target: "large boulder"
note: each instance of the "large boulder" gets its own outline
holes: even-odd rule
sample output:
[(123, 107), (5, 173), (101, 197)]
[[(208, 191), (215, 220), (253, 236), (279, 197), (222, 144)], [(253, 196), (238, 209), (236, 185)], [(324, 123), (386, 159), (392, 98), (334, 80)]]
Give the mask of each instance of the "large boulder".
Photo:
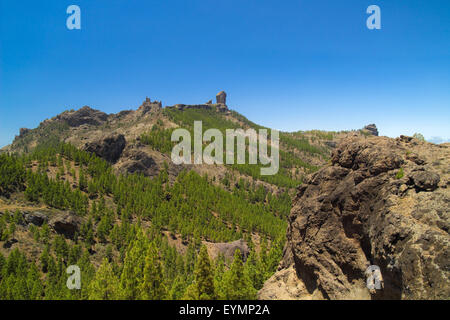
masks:
[(67, 238), (73, 238), (75, 234), (79, 232), (79, 229), (82, 221), (80, 217), (71, 212), (65, 212), (55, 216), (51, 218), (49, 222), (49, 226), (56, 232), (63, 235)]
[(376, 136), (380, 135), (379, 134), (378, 130), (375, 124), (370, 124), (366, 126), (362, 129), (362, 130), (372, 135)]
[(48, 221), (48, 216), (43, 213), (36, 211), (34, 212), (24, 212), (24, 217), (25, 221), (29, 224), (33, 224), (37, 226), (41, 226), (46, 222)]
[(411, 174), (411, 178), (417, 188), (421, 189), (419, 190), (431, 191), (435, 190), (437, 188), (440, 181), (440, 176), (436, 172), (426, 171), (417, 171), (419, 172), (414, 172)]
[[(448, 299), (450, 295), (450, 187), (450, 148), (405, 138), (392, 139), (384, 137), (366, 137), (355, 135), (347, 138), (334, 150), (330, 165), (307, 177), (293, 202), (287, 233), (287, 241), (282, 262), (276, 274), (266, 282), (259, 294), (260, 299), (354, 299)], [(369, 265), (379, 266), (385, 287), (376, 291), (366, 288), (367, 272)]]
[(126, 145), (126, 141), (124, 135), (120, 134), (111, 134), (109, 135), (85, 144), (84, 149), (86, 151), (94, 153), (98, 156), (108, 161), (109, 162), (113, 163), (117, 161), (121, 155)]

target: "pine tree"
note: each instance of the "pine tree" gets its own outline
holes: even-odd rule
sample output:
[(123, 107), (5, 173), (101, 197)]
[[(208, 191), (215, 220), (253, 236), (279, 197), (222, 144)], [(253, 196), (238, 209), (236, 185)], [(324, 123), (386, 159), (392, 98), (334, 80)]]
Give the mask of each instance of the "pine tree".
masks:
[(210, 259), (208, 254), (206, 246), (202, 246), (199, 255), (197, 262), (196, 268), (194, 272), (197, 289), (199, 295), (199, 299), (203, 300), (214, 299), (215, 297), (215, 292), (213, 275), (213, 271), (211, 265)]
[(10, 236), (14, 237), (16, 230), (16, 223), (12, 221), (11, 223), (10, 221), (9, 228), (9, 232), (8, 230)]
[(79, 173), (79, 189), (81, 190), (85, 190), (87, 186), (88, 183), (82, 168), (80, 168)]
[(166, 289), (164, 284), (164, 280), (161, 263), (159, 257), (158, 252), (154, 243), (151, 243), (147, 251), (145, 259), (145, 265), (144, 270), (143, 281), (140, 287), (141, 294), (141, 298), (145, 300), (161, 300), (165, 298), (166, 294)]
[(188, 287), (186, 291), (185, 298), (191, 300), (208, 300), (215, 299), (216, 296), (215, 291), (213, 272), (210, 261), (206, 246), (202, 246), (195, 266), (194, 273), (194, 280), (192, 284)]
[(178, 300), (182, 298), (185, 290), (186, 288), (185, 277), (181, 275), (178, 275), (175, 279), (172, 284), (172, 286), (168, 293), (167, 298), (167, 299), (172, 300)]
[(119, 282), (118, 277), (114, 274), (112, 266), (107, 260), (108, 259), (104, 258), (101, 265), (97, 271), (94, 277), (90, 283), (88, 289), (88, 298), (91, 300), (115, 300), (120, 299), (120, 295)]
[(120, 280), (120, 286), (123, 293), (125, 299), (135, 300), (141, 297), (139, 287), (140, 283), (142, 283), (145, 264), (145, 259), (148, 245), (147, 240), (143, 234), (141, 230), (138, 235), (136, 240), (132, 243), (126, 253)]
[(2, 216), (0, 216), (0, 241), (6, 241), (7, 235), (8, 234), (7, 229), (7, 225), (5, 221), (4, 215)]
[(47, 223), (46, 224), (45, 222), (41, 228), (40, 233), (40, 237), (42, 241), (43, 242), (41, 243), (48, 244), (50, 235), (50, 229)]
[(252, 299), (256, 299), (256, 294), (257, 292), (255, 288), (254, 289), (250, 280), (245, 273), (240, 251), (241, 250), (237, 249), (234, 255), (233, 262), (230, 268), (225, 274), (223, 279), (223, 283), (224, 295), (222, 298), (229, 300), (237, 300)]
[(3, 255), (4, 254), (0, 253), (0, 281), (2, 280), (3, 276), (3, 269), (6, 264), (6, 260)]
[(252, 249), (249, 255), (245, 264), (245, 273), (248, 277), (252, 283), (253, 287), (257, 289), (257, 290), (261, 289), (265, 279), (264, 275), (264, 271), (265, 269), (257, 258), (257, 255), (254, 249)]
[(81, 271), (82, 286), (81, 287), (80, 294), (80, 298), (83, 299), (88, 299), (89, 297), (89, 285), (95, 275), (95, 270), (90, 261), (89, 256), (90, 256), (88, 251), (84, 250), (81, 256), (81, 257), (76, 264), (80, 267)]
[(225, 258), (223, 254), (219, 253), (218, 257), (216, 259), (215, 263), (214, 282), (216, 294), (216, 296), (220, 298), (224, 296), (223, 285), (223, 279), (225, 272)]
[(40, 277), (39, 271), (35, 263), (31, 263), (27, 276), (27, 284), (29, 295), (29, 299), (32, 300), (38, 300), (42, 299), (43, 291), (43, 286), (41, 282)]
[(48, 246), (45, 246), (45, 247), (40, 257), (40, 261), (42, 270), (44, 273), (47, 273), (48, 271), (50, 257), (49, 252)]

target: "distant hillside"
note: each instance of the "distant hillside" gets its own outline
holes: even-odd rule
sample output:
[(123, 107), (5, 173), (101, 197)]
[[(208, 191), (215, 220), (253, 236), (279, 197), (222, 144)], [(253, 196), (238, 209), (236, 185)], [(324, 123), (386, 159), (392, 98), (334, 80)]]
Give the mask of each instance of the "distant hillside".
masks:
[[(296, 188), (307, 174), (314, 172), (327, 163), (336, 144), (346, 133), (311, 131), (280, 134), (280, 171), (274, 176), (260, 176), (259, 165), (174, 165), (170, 158), (172, 129), (180, 127), (192, 130), (194, 120), (202, 120), (203, 129), (261, 128), (222, 103), (165, 107), (147, 98), (138, 109), (109, 114), (88, 107), (64, 112), (43, 122), (35, 129), (22, 128), (12, 144), (2, 149), (0, 160), (0, 288), (0, 299), (30, 299), (57, 298), (80, 299), (92, 298), (161, 299), (197, 298), (196, 271), (201, 260), (208, 265), (215, 284), (213, 298), (236, 298), (239, 291), (247, 299), (256, 298), (256, 293), (275, 270), (281, 258), (291, 200)], [(81, 290), (70, 291), (65, 287), (66, 279), (65, 268), (73, 263), (79, 265), (83, 273), (84, 285)], [(231, 288), (229, 282), (237, 274), (245, 274), (242, 288)], [(142, 283), (157, 283), (154, 295)], [(240, 248), (240, 263), (231, 255), (235, 248)], [(204, 244), (213, 262), (199, 250)], [(109, 279), (104, 287), (105, 276)]]
[[(180, 105), (162, 108), (161, 103), (157, 101), (152, 102), (148, 98), (136, 111), (129, 110), (109, 115), (86, 106), (76, 111), (67, 111), (51, 119), (45, 120), (35, 129), (28, 129), (22, 128), (11, 145), (4, 148), (3, 151), (26, 153), (32, 150), (37, 146), (59, 141), (69, 143), (80, 149), (89, 150), (88, 145), (103, 145), (114, 148), (116, 144), (108, 144), (107, 138), (112, 135), (123, 136), (126, 148), (117, 151), (117, 159), (109, 159), (119, 171), (136, 170), (151, 175), (158, 172), (164, 161), (170, 163), (168, 156), (173, 145), (170, 141), (170, 134), (172, 129), (177, 127), (192, 128), (194, 120), (202, 120), (204, 129), (215, 128), (222, 130), (237, 128), (251, 128), (258, 129), (263, 127), (255, 124), (236, 112), (217, 104), (193, 105)], [(227, 170), (218, 170), (217, 174), (223, 176), (225, 172), (234, 172), (258, 180), (262, 179), (271, 184), (283, 187), (292, 188), (299, 184), (305, 175), (316, 170), (328, 161), (332, 148), (345, 133), (316, 131), (281, 133), (280, 159), (281, 169), (276, 176), (260, 177), (258, 166), (235, 165)], [(145, 165), (141, 166), (136, 160), (129, 160), (136, 154), (147, 155), (156, 162), (151, 166)], [(207, 166), (197, 166), (193, 169), (201, 172), (208, 171)], [(174, 167), (175, 176), (177, 171)], [(99, 152), (100, 157), (104, 156)]]

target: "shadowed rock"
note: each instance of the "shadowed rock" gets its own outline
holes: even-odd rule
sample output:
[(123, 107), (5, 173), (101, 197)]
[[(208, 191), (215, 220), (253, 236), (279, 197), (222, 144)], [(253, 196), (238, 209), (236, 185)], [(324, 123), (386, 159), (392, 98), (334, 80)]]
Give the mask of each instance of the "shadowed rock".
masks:
[(158, 167), (156, 163), (152, 157), (145, 152), (136, 148), (128, 148), (123, 152), (121, 160), (117, 164), (119, 171), (123, 173), (142, 173), (147, 176), (152, 176), (158, 174)]
[(103, 123), (107, 120), (108, 116), (107, 114), (98, 110), (93, 109), (88, 106), (85, 106), (80, 109), (76, 111), (70, 112), (65, 112), (57, 116), (56, 119), (58, 120), (67, 122), (71, 127), (77, 127), (85, 124), (90, 125), (99, 125)]
[(438, 184), (440, 181), (440, 177), (438, 173), (427, 171), (419, 171), (417, 172), (413, 172), (411, 175), (412, 180), (417, 188), (421, 189), (419, 190), (431, 191), (435, 190), (438, 186)]
[(375, 124), (370, 124), (366, 126), (363, 129), (363, 131), (365, 131), (371, 134), (371, 135), (378, 136), (379, 134), (379, 133)]
[(66, 212), (57, 215), (49, 220), (49, 226), (56, 232), (63, 235), (68, 238), (74, 238), (75, 233), (79, 232), (79, 228), (81, 224), (81, 218), (70, 212)]
[(46, 222), (48, 221), (48, 217), (44, 214), (36, 211), (37, 212), (24, 212), (24, 217), (25, 221), (29, 224), (33, 224), (37, 226), (40, 226), (44, 224), (44, 222)]
[(109, 162), (113, 163), (119, 159), (124, 148), (126, 143), (124, 135), (120, 134), (112, 134), (110, 135), (95, 141), (91, 142), (85, 144), (84, 149), (86, 151), (94, 153), (99, 157), (103, 158)]
[(9, 249), (16, 243), (18, 243), (18, 240), (14, 238), (10, 238), (12, 239), (8, 239), (3, 245), (3, 248), (8, 249)]

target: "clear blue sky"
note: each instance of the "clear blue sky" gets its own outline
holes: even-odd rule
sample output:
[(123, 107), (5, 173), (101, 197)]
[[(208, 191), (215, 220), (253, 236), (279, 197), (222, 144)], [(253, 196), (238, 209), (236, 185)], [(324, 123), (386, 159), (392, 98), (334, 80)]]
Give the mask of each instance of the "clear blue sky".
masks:
[[(163, 106), (178, 103), (202, 103), (213, 98), (219, 90), (227, 90), (229, 106), (255, 122), (282, 130), (324, 129), (329, 130), (357, 129), (369, 123), (376, 123), (382, 135), (395, 136), (420, 132), (427, 138), (436, 137), (450, 139), (450, 0), (422, 0), (308, 0), (284, 1), (276, 0), (144, 0), (55, 0), (38, 1), (0, 0), (0, 146), (10, 143), (21, 127), (34, 128), (43, 120), (70, 108), (79, 108), (86, 105), (111, 113), (127, 108), (137, 108), (146, 96), (163, 101)], [(382, 30), (366, 29), (366, 9), (371, 3), (381, 7)], [(81, 7), (81, 30), (67, 30), (66, 25), (66, 9), (71, 3)]]

